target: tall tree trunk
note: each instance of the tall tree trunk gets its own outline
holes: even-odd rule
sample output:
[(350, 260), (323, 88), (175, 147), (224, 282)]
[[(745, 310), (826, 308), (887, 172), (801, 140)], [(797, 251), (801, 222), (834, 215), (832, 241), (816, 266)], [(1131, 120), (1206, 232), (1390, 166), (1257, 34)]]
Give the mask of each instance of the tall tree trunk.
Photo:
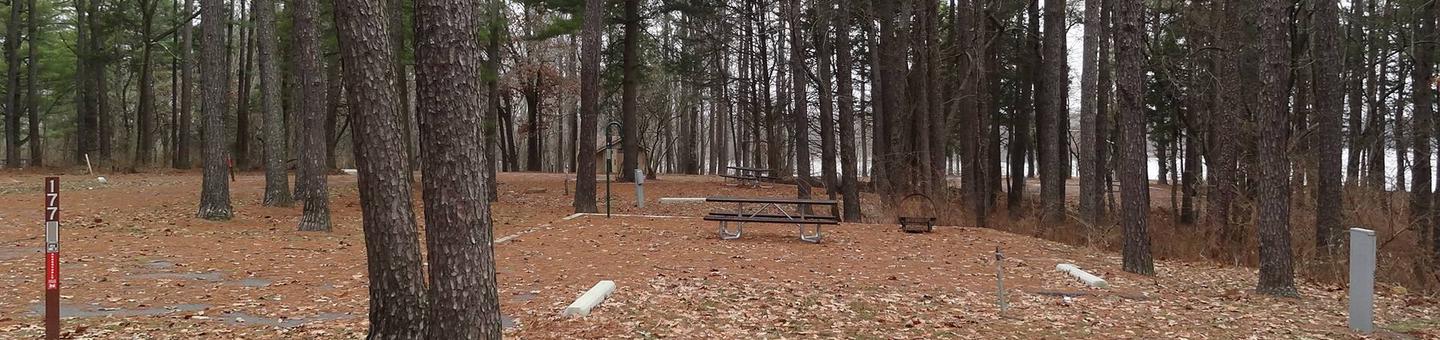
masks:
[(1260, 130), (1257, 153), (1260, 173), (1257, 202), (1259, 219), (1258, 225), (1260, 244), (1260, 277), (1257, 289), (1261, 293), (1286, 296), (1295, 295), (1290, 240), (1289, 213), (1290, 194), (1289, 185), (1290, 172), (1286, 149), (1287, 124), (1288, 80), (1290, 69), (1288, 52), (1284, 47), (1289, 41), (1289, 32), (1286, 23), (1288, 17), (1287, 0), (1264, 0), (1260, 6), (1259, 17), (1261, 58), (1260, 71), (1262, 86), (1257, 115)]
[(582, 34), (580, 119), (576, 175), (576, 188), (573, 205), (576, 213), (593, 213), (598, 211), (596, 200), (596, 159), (595, 154), (600, 101), (600, 70), (601, 36), (604, 0), (586, 0), (584, 19)]
[(1101, 1), (1085, 1), (1085, 16), (1083, 51), (1080, 132), (1079, 150), (1080, 214), (1085, 223), (1095, 224), (1098, 220), (1103, 187), (1103, 180), (1098, 171), (1099, 138), (1096, 133), (1098, 122), (1097, 93), (1099, 85), (1098, 70), (1099, 46), (1104, 27), (1101, 23), (1100, 16), (1102, 10)]
[(636, 116), (638, 102), (639, 62), (639, 50), (640, 28), (643, 23), (639, 13), (640, 0), (625, 0), (624, 9), (623, 71), (621, 117), (622, 121), (621, 133), (622, 145), (622, 169), (619, 180), (626, 182), (632, 182), (636, 180), (634, 173), (639, 165), (640, 145), (639, 122)]
[(792, 125), (791, 130), (793, 134), (796, 169), (797, 197), (802, 198), (811, 198), (811, 163), (809, 138), (808, 101), (805, 78), (806, 70), (804, 60), (804, 41), (801, 28), (801, 5), (800, 0), (789, 0), (790, 44), (790, 66), (792, 86)]
[(220, 34), (225, 10), (223, 0), (202, 0), (201, 5), (202, 38), (201, 55), (201, 84), (204, 97), (202, 104), (202, 114), (204, 121), (204, 173), (199, 207), (197, 215), (202, 218), (212, 220), (228, 220), (233, 216), (229, 188), (227, 168), (228, 150), (225, 146), (225, 126), (223, 117), (226, 112), (225, 102), (226, 82), (224, 59), (225, 38)]
[(1416, 21), (1412, 49), (1413, 67), (1411, 73), (1412, 124), (1410, 131), (1412, 135), (1412, 172), (1410, 197), (1411, 201), (1410, 210), (1413, 227), (1422, 237), (1416, 242), (1420, 249), (1428, 248), (1425, 238), (1435, 220), (1432, 216), (1433, 201), (1432, 192), (1432, 134), (1434, 126), (1434, 92), (1431, 86), (1434, 78), (1434, 45), (1436, 21), (1433, 2), (1425, 2), (1415, 8)]
[(814, 30), (818, 81), (817, 85), (819, 110), (819, 118), (821, 146), (821, 170), (826, 193), (829, 199), (836, 199), (838, 192), (838, 186), (835, 161), (837, 156), (833, 104), (833, 93), (831, 89), (831, 81), (834, 76), (831, 60), (833, 47), (829, 37), (830, 27), (833, 23), (832, 15), (833, 5), (830, 1), (815, 1), (816, 17)]
[[(293, 6), (295, 63), (300, 91), (298, 119), (301, 128), (296, 190), (303, 203), (303, 213), (298, 228), (302, 231), (330, 231), (331, 225), (325, 162), (334, 151), (330, 146), (332, 134), (326, 131), (332, 130), (330, 102), (339, 100), (337, 91), (329, 91), (323, 71), (318, 8), (316, 1), (297, 1)], [(271, 81), (266, 81), (268, 71), (262, 66), (262, 83), (272, 84), (279, 76), (270, 74)], [(331, 82), (338, 83), (339, 64), (330, 68)], [(276, 133), (271, 131), (267, 122), (267, 134)], [(265, 20), (262, 16), (260, 25), (265, 26)], [(270, 170), (267, 163), (267, 183)], [(285, 176), (282, 166), (279, 176)], [(267, 85), (262, 84), (262, 92), (266, 90)], [(256, 0), (264, 3), (270, 0)], [(274, 157), (267, 156), (267, 162)], [(261, 52), (262, 58), (267, 54)], [(266, 49), (263, 42), (261, 48)]]
[[(248, 12), (242, 12), (236, 25), (240, 25), (238, 54), (240, 59), (237, 75), (237, 96), (234, 103), (236, 128), (234, 146), (234, 165), (237, 170), (248, 170), (252, 168), (250, 144), (252, 137), (250, 118), (250, 102), (252, 83), (252, 75), (250, 71), (253, 63), (254, 35), (249, 23), (250, 19)], [(241, 10), (245, 11), (245, 1), (241, 0)]]
[(843, 219), (848, 222), (859, 222), (861, 218), (860, 201), (858, 190), (857, 164), (856, 159), (856, 129), (853, 81), (852, 69), (853, 65), (850, 34), (852, 26), (851, 1), (842, 0), (838, 2), (838, 12), (835, 18), (836, 37), (837, 95), (839, 122), (839, 128), (841, 181), (841, 188), (843, 200)]
[(20, 61), (18, 52), (20, 37), (20, 27), (23, 23), (20, 19), (21, 6), (17, 0), (11, 0), (9, 8), (9, 20), (6, 25), (5, 55), (7, 67), (7, 82), (5, 103), (6, 117), (5, 145), (6, 167), (11, 168), (20, 168), (22, 165), (20, 161), (21, 156), (20, 151), (20, 124), (22, 112), (20, 105)]
[(92, 56), (89, 49), (86, 10), (88, 6), (85, 0), (75, 0), (73, 3), (75, 15), (76, 38), (75, 49), (76, 69), (74, 81), (77, 85), (75, 100), (76, 116), (75, 116), (77, 135), (76, 151), (73, 156), (76, 163), (85, 163), (90, 153), (98, 150), (98, 120), (93, 109), (94, 96), (91, 85), (92, 61)]
[[(1042, 173), (1042, 199), (1044, 208), (1042, 218), (1045, 224), (1053, 226), (1065, 222), (1065, 174), (1070, 171), (1062, 168), (1065, 162), (1061, 160), (1067, 147), (1063, 142), (1068, 122), (1065, 118), (1068, 105), (1068, 69), (1066, 55), (1066, 45), (1065, 0), (1045, 0), (1044, 13), (1045, 25), (1042, 66), (1045, 74), (1044, 108), (1038, 113), (1046, 116), (1039, 128), (1045, 131), (1039, 144), (1044, 145), (1041, 149), (1041, 167), (1045, 169)], [(1136, 26), (1137, 33), (1142, 28)], [(1137, 43), (1134, 48), (1141, 48)], [(1142, 10), (1137, 8), (1137, 13)]]
[(417, 111), (421, 116), (421, 151), (424, 162), (423, 192), (429, 256), (429, 300), (428, 329), (430, 338), (453, 339), (499, 339), (501, 335), (500, 307), (496, 283), (490, 205), (483, 197), (487, 189), (481, 154), (481, 139), (476, 128), (480, 106), (480, 69), (477, 63), (465, 62), (479, 59), (480, 49), (472, 34), (480, 29), (476, 0), (421, 0), (416, 2), (416, 37)]
[(1344, 91), (1347, 97), (1344, 103), (1349, 105), (1344, 109), (1348, 128), (1344, 137), (1347, 156), (1345, 160), (1345, 185), (1356, 188), (1360, 187), (1363, 182), (1360, 175), (1360, 167), (1362, 156), (1363, 135), (1369, 131), (1363, 131), (1363, 116), (1364, 66), (1363, 66), (1365, 51), (1362, 18), (1364, 7), (1359, 0), (1351, 4), (1351, 10), (1346, 20), (1348, 21), (1347, 30), (1343, 33), (1344, 39), (1340, 41), (1345, 49), (1343, 71), (1345, 84)]
[(1113, 97), (1114, 55), (1113, 41), (1114, 37), (1113, 0), (1101, 0), (1101, 24), (1105, 29), (1099, 42), (1098, 74), (1097, 101), (1097, 120), (1096, 131), (1098, 147), (1097, 162), (1097, 173), (1104, 178), (1104, 190), (1109, 209), (1100, 209), (1102, 219), (1106, 212), (1118, 211), (1114, 181), (1116, 168), (1113, 164), (1117, 162), (1118, 150), (1117, 144), (1121, 142), (1116, 136), (1118, 129)]
[[(179, 88), (178, 51), (171, 50), (169, 64), (170, 87), (168, 116), (169, 120), (166, 131), (161, 134), (163, 139), (161, 143), (162, 153), (173, 158), (177, 136), (179, 101), (178, 103)], [(171, 0), (170, 17), (170, 22), (172, 29), (177, 29), (178, 21), (180, 17), (179, 11), (180, 5), (179, 0)], [(178, 48), (179, 44), (178, 35), (172, 31), (167, 34), (171, 40), (171, 49)], [(169, 160), (158, 160), (163, 164)]]
[[(1184, 143), (1184, 172), (1181, 179), (1182, 195), (1180, 222), (1186, 224), (1195, 224), (1198, 219), (1197, 207), (1194, 201), (1199, 194), (1202, 176), (1205, 171), (1202, 160), (1209, 148), (1204, 145), (1214, 137), (1206, 127), (1216, 114), (1217, 108), (1213, 103), (1217, 92), (1215, 84), (1215, 50), (1219, 28), (1211, 21), (1196, 21), (1187, 25), (1188, 34), (1196, 34), (1195, 43), (1191, 49), (1195, 57), (1192, 64), (1195, 69), (1188, 77), (1190, 86), (1194, 89), (1194, 93), (1185, 96), (1185, 102), (1193, 109), (1182, 118), (1185, 130)], [(1206, 0), (1192, 3), (1191, 8), (1201, 11), (1220, 6), (1219, 2)]]
[(1341, 223), (1343, 175), (1341, 171), (1342, 134), (1342, 67), (1339, 52), (1339, 11), (1336, 0), (1317, 0), (1314, 4), (1316, 8), (1315, 16), (1312, 20), (1314, 52), (1317, 60), (1314, 65), (1315, 80), (1314, 87), (1315, 120), (1318, 125), (1317, 146), (1312, 150), (1318, 154), (1318, 186), (1316, 194), (1316, 244), (1318, 249), (1328, 249), (1333, 255), (1332, 245), (1338, 244), (1338, 236), (1342, 233)]
[(359, 178), (359, 185), (370, 287), (369, 335), (374, 339), (415, 339), (425, 337), (427, 311), (423, 267), (404, 155), (402, 131), (394, 86), (393, 49), (386, 35), (388, 28), (383, 4), (378, 0), (336, 1), (335, 17), (348, 97), (355, 129), (352, 135)]
[[(344, 88), (342, 79), (341, 62), (337, 59), (327, 59), (325, 83), (326, 87), (326, 112), (322, 123), (325, 137), (325, 168), (329, 171), (338, 170), (338, 155), (336, 150), (344, 133), (344, 126), (339, 126)], [(301, 98), (306, 97), (303, 93), (303, 84), (301, 84)], [(346, 126), (352, 121), (347, 117)]]
[(411, 93), (409, 83), (409, 78), (404, 61), (404, 54), (407, 48), (405, 10), (403, 0), (387, 0), (387, 13), (394, 13), (389, 18), (390, 28), (388, 32), (394, 52), (395, 57), (391, 64), (398, 79), (394, 83), (399, 99), (399, 112), (402, 126), (404, 130), (402, 135), (405, 147), (407, 178), (410, 182), (415, 182), (414, 173), (418, 170), (417, 157), (415, 150), (415, 139), (412, 133), (416, 125), (412, 117), (418, 117), (412, 110)]
[[(1379, 97), (1380, 82), (1379, 75), (1388, 69), (1388, 63), (1378, 63), (1383, 51), (1382, 46), (1389, 43), (1388, 36), (1381, 34), (1380, 29), (1372, 29), (1364, 33), (1367, 43), (1364, 47), (1365, 59), (1364, 63), (1366, 82), (1365, 101), (1368, 105), (1366, 134), (1367, 152), (1370, 155), (1366, 165), (1366, 186), (1373, 190), (1380, 191), (1385, 189), (1385, 137), (1384, 110), (1386, 106)], [(1377, 0), (1366, 0), (1366, 6), (1368, 14), (1364, 20), (1372, 20), (1376, 16), (1376, 6)], [(1375, 72), (1377, 62), (1382, 72)]]
[[(777, 94), (772, 98), (772, 86), (778, 92), (783, 92), (786, 86), (781, 80), (779, 76), (772, 78), (771, 68), (772, 56), (775, 60), (775, 73), (783, 73), (784, 69), (780, 65), (782, 39), (776, 36), (774, 49), (770, 49), (769, 19), (765, 17), (769, 11), (769, 1), (761, 1), (758, 20), (760, 21), (758, 44), (760, 50), (757, 72), (760, 76), (759, 81), (755, 84), (759, 90), (761, 97), (760, 101), (763, 114), (763, 121), (757, 120), (757, 126), (764, 129), (764, 135), (755, 135), (758, 142), (762, 137), (765, 147), (764, 159), (767, 167), (771, 169), (771, 175), (786, 175), (784, 163), (783, 142), (781, 135), (782, 124), (781, 117), (783, 109), (776, 107), (776, 98), (783, 103), (783, 95)], [(777, 30), (777, 35), (783, 32), (783, 23)], [(769, 52), (774, 51), (773, 57)]]
[(482, 122), (485, 145), (482, 160), (485, 164), (488, 200), (492, 202), (498, 201), (498, 187), (496, 170), (497, 164), (496, 160), (498, 144), (498, 119), (501, 93), (498, 85), (500, 57), (500, 42), (503, 26), (505, 21), (500, 13), (501, 2), (492, 0), (485, 4), (488, 10), (486, 14), (489, 19), (485, 66), (487, 102), (484, 109), (485, 115)]
[(1214, 15), (1220, 27), (1219, 40), (1223, 51), (1217, 63), (1220, 95), (1215, 98), (1217, 111), (1212, 126), (1213, 157), (1206, 168), (1213, 172), (1208, 201), (1207, 220), (1213, 230), (1219, 230), (1219, 239), (1225, 251), (1217, 251), (1211, 255), (1234, 254), (1244, 237), (1238, 227), (1230, 221), (1232, 203), (1237, 195), (1238, 173), (1237, 164), (1240, 142), (1224, 142), (1229, 141), (1240, 141), (1243, 137), (1239, 120), (1243, 117), (1248, 102), (1244, 95), (1243, 83), (1239, 74), (1239, 64), (1243, 60), (1242, 49), (1245, 43), (1242, 31), (1243, 23), (1240, 6), (1243, 2), (1239, 0), (1224, 0), (1222, 6), (1216, 6)]
[(1117, 161), (1120, 171), (1124, 241), (1123, 256), (1123, 269), (1128, 272), (1146, 275), (1154, 275), (1154, 269), (1150, 248), (1150, 240), (1147, 228), (1150, 201), (1146, 168), (1146, 124), (1143, 99), (1144, 74), (1142, 55), (1144, 31), (1143, 17), (1144, 7), (1142, 0), (1115, 0), (1116, 82), (1120, 121), (1123, 130), (1121, 156)]
[(40, 131), (39, 99), (37, 90), (39, 62), (36, 45), (39, 40), (36, 0), (29, 0), (26, 5), (27, 11), (27, 49), (28, 59), (27, 68), (28, 76), (26, 100), (29, 117), (28, 122), (28, 141), (30, 157), (30, 166), (37, 167), (44, 167), (43, 157), (42, 138)]
[(184, 0), (184, 14), (187, 19), (183, 20), (180, 24), (180, 48), (178, 52), (181, 88), (175, 91), (179, 91), (179, 109), (176, 148), (172, 162), (172, 167), (179, 169), (188, 169), (191, 164), (190, 147), (192, 143), (192, 129), (191, 125), (192, 119), (194, 95), (194, 83), (193, 68), (191, 59), (192, 53), (192, 21), (189, 16), (194, 12), (194, 0)]
[(137, 132), (133, 167), (141, 167), (152, 163), (155, 137), (154, 125), (155, 119), (155, 104), (153, 58), (151, 49), (154, 44), (152, 39), (154, 15), (158, 6), (157, 0), (143, 0), (138, 2), (141, 7), (141, 26), (140, 30), (141, 48), (139, 102), (138, 113), (136, 117)]
[[(930, 170), (929, 175), (932, 180), (928, 189), (941, 200), (948, 200), (948, 186), (947, 157), (951, 141), (949, 132), (951, 124), (949, 120), (951, 111), (946, 109), (949, 104), (945, 96), (955, 89), (949, 87), (952, 83), (945, 76), (945, 72), (948, 68), (949, 55), (945, 53), (941, 28), (942, 14), (939, 2), (927, 2), (925, 6), (928, 18), (924, 27), (927, 46), (926, 53), (927, 67), (924, 71), (928, 90), (929, 112), (925, 112), (928, 126), (920, 126), (928, 136), (929, 141), (928, 156), (930, 163), (926, 165)], [(993, 162), (998, 168), (1000, 160), (996, 157)], [(999, 172), (992, 172), (994, 178), (999, 179)], [(997, 156), (999, 152), (998, 147), (992, 149)], [(987, 200), (987, 205), (993, 205), (993, 200)], [(999, 184), (998, 180), (994, 183)]]
[(105, 46), (107, 37), (106, 27), (100, 24), (100, 3), (105, 0), (88, 0), (85, 18), (87, 22), (85, 26), (89, 31), (87, 54), (89, 58), (89, 79), (91, 106), (90, 110), (95, 121), (98, 142), (99, 160), (105, 162), (112, 161), (114, 120), (110, 117), (108, 101), (108, 79), (107, 71), (110, 57)]
[(1016, 112), (1020, 115), (1014, 121), (1010, 155), (1010, 190), (1007, 196), (1007, 205), (1012, 218), (1019, 218), (1026, 214), (1025, 202), (1026, 182), (1025, 172), (1027, 156), (1033, 154), (1033, 148), (1029, 146), (1032, 139), (1030, 123), (1036, 118), (1041, 98), (1039, 88), (1042, 84), (1039, 78), (1040, 60), (1039, 14), (1038, 8), (1039, 0), (1029, 0), (1026, 12), (1026, 26), (1024, 35), (1024, 45), (1018, 48), (1022, 61), (1018, 67), (1020, 83), (1019, 95), (1021, 108)]
[[(266, 182), (263, 204), (269, 206), (289, 206), (293, 204), (293, 199), (290, 195), (288, 173), (285, 164), (285, 143), (283, 117), (280, 88), (279, 64), (280, 60), (275, 33), (275, 3), (270, 0), (255, 0), (255, 27), (259, 73), (260, 106), (263, 116)], [(300, 72), (311, 77), (319, 77), (322, 68), (307, 70), (312, 73)], [(317, 98), (308, 101), (320, 101), (323, 109), (323, 94)], [(326, 137), (323, 132), (314, 137), (322, 139)], [(326, 157), (318, 157), (323, 161)]]

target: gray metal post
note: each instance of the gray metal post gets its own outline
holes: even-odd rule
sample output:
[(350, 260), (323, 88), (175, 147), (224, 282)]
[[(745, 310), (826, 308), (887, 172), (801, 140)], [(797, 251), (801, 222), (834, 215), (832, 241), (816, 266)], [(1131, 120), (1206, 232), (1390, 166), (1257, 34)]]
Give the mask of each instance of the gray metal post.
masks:
[(645, 178), (643, 171), (639, 169), (635, 169), (634, 174), (636, 189), (637, 208), (644, 208), (645, 201), (644, 196), (644, 191), (643, 187)]
[(997, 282), (997, 301), (1001, 314), (1005, 313), (1008, 309), (1008, 304), (1005, 293), (1003, 274), (1003, 264), (1004, 256), (1000, 248), (997, 245), (994, 255), (995, 255), (997, 275), (996, 274)]
[(1374, 325), (1374, 276), (1376, 268), (1376, 242), (1375, 231), (1357, 228), (1350, 228), (1349, 294), (1349, 326), (1352, 330), (1363, 333), (1372, 333)]

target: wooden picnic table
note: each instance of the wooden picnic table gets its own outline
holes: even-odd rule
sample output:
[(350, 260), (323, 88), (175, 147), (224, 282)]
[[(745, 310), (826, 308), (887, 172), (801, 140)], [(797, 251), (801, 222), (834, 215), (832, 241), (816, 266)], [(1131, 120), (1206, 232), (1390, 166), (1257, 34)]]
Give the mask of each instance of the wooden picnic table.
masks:
[(737, 180), (740, 184), (755, 187), (759, 187), (762, 180), (777, 180), (778, 178), (768, 175), (774, 170), (762, 168), (753, 168), (734, 166), (727, 166), (728, 169), (734, 170), (735, 174), (722, 174), (719, 176)]
[(755, 168), (735, 166), (727, 166), (728, 170), (729, 169), (746, 172), (750, 172), (765, 173), (772, 172), (773, 170), (766, 168)]
[[(837, 216), (808, 214), (787, 210), (784, 206), (794, 206), (802, 210), (807, 207), (817, 205), (838, 206), (838, 201), (830, 200), (787, 198), (751, 198), (729, 197), (708, 197), (705, 202), (722, 203), (735, 203), (737, 208), (733, 211), (722, 211), (712, 212), (705, 217), (705, 221), (715, 221), (719, 223), (719, 233), (722, 239), (729, 240), (738, 239), (743, 231), (743, 226), (748, 223), (777, 224), (793, 224), (799, 228), (800, 240), (817, 244), (822, 238), (821, 225), (837, 225), (839, 221)], [(806, 225), (813, 225), (815, 229), (813, 233), (806, 234)], [(730, 223), (736, 224), (733, 232), (727, 227)], [(751, 209), (745, 206), (752, 204)], [(758, 203), (758, 208), (753, 206)]]

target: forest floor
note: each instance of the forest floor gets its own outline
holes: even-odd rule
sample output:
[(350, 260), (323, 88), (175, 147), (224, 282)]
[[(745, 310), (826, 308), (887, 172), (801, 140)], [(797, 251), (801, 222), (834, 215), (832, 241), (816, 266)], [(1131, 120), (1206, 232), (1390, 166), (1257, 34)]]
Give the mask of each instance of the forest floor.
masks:
[[(732, 339), (789, 338), (1347, 338), (1344, 287), (1300, 280), (1300, 298), (1275, 298), (1254, 294), (1255, 270), (1201, 262), (1157, 261), (1154, 278), (1120, 272), (1120, 254), (979, 228), (941, 227), (929, 234), (907, 234), (888, 224), (845, 224), (828, 229), (822, 244), (801, 243), (793, 226), (752, 226), (740, 240), (720, 241), (714, 224), (696, 218), (717, 207), (705, 204), (657, 204), (657, 197), (752, 196), (791, 197), (794, 187), (746, 188), (727, 186), (716, 177), (668, 176), (646, 182), (647, 208), (635, 208), (631, 184), (615, 184), (614, 213), (671, 217), (572, 216), (566, 174), (500, 174), (501, 202), (494, 206), (495, 238), (519, 235), (496, 246), (497, 271), (507, 338), (709, 338)], [(194, 219), (200, 181), (198, 173), (114, 175), (103, 185), (77, 171), (62, 177), (62, 300), (65, 332), (72, 338), (237, 339), (275, 338), (296, 339), (363, 338), (367, 325), (367, 279), (355, 177), (330, 176), (334, 232), (296, 232), (300, 209), (261, 207), (262, 173), (242, 173), (232, 185), (236, 217), (227, 223)], [(39, 338), (42, 291), (41, 180), (45, 173), (0, 174), (0, 295), (0, 338)], [(1378, 338), (1440, 338), (1440, 306), (1435, 297), (1382, 285), (1377, 301)], [(558, 312), (598, 280), (614, 280), (619, 288), (587, 318), (561, 318)], [(1090, 289), (1054, 269), (1056, 263), (1074, 263), (1109, 280), (1110, 288)], [(995, 248), (1002, 249), (1007, 312), (997, 306)]]

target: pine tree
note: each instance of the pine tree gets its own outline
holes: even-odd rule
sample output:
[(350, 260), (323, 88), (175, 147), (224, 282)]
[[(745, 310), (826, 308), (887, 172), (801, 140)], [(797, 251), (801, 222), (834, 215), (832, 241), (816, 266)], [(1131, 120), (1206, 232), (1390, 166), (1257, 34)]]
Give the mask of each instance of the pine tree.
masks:
[(405, 160), (397, 98), (392, 82), (396, 79), (392, 62), (394, 50), (387, 35), (388, 30), (384, 5), (380, 0), (336, 1), (335, 16), (344, 75), (353, 123), (353, 146), (359, 179), (359, 186), (367, 262), (370, 284), (369, 337), (380, 339), (416, 339), (425, 337), (427, 311), (422, 260)]
[(210, 220), (228, 220), (233, 216), (229, 188), (227, 165), (230, 155), (225, 143), (226, 130), (223, 117), (226, 112), (226, 70), (223, 53), (226, 39), (220, 34), (225, 8), (222, 0), (201, 0), (201, 10), (202, 36), (200, 81), (204, 97), (202, 103), (202, 111), (204, 135), (203, 146), (203, 160), (204, 172), (198, 216)]
[(1333, 253), (1331, 246), (1340, 244), (1338, 238), (1342, 232), (1341, 221), (1343, 179), (1341, 157), (1343, 150), (1341, 131), (1342, 120), (1341, 61), (1339, 54), (1339, 11), (1336, 0), (1316, 0), (1314, 4), (1316, 8), (1315, 15), (1312, 19), (1314, 52), (1317, 58), (1314, 67), (1315, 77), (1314, 88), (1315, 120), (1318, 125), (1317, 144), (1314, 151), (1318, 153), (1318, 187), (1316, 193), (1316, 247)]
[[(279, 64), (280, 60), (275, 33), (275, 3), (271, 0), (254, 0), (257, 47), (257, 60), (259, 67), (259, 85), (262, 114), (264, 118), (263, 130), (265, 153), (265, 191), (262, 203), (268, 206), (291, 206), (294, 201), (290, 193), (288, 173), (285, 167), (285, 143), (283, 117), (280, 89)], [(320, 132), (317, 137), (323, 139), (325, 134)], [(310, 71), (318, 73), (319, 69)]]
[(477, 0), (417, 0), (416, 5), (416, 72), (422, 158), (424, 162), (423, 193), (429, 268), (428, 339), (499, 339), (501, 324), (495, 272), (490, 205), (485, 196), (487, 183), (480, 153), (482, 140), (477, 128), (482, 101), (479, 63), (455, 61), (479, 60), (481, 50), (473, 34), (480, 29)]
[[(327, 120), (329, 113), (329, 101), (339, 98), (331, 98), (323, 69), (320, 42), (318, 7), (314, 1), (297, 1), (292, 8), (295, 37), (294, 46), (296, 59), (294, 63), (296, 68), (300, 98), (293, 99), (299, 101), (297, 119), (300, 124), (296, 193), (303, 202), (303, 213), (298, 228), (302, 231), (329, 231), (331, 227), (326, 162), (331, 149), (327, 144), (329, 135), (326, 131), (330, 124)], [(337, 83), (340, 79), (331, 79)]]
[(1045, 78), (1044, 107), (1036, 115), (1046, 115), (1037, 128), (1044, 131), (1039, 140), (1042, 154), (1040, 166), (1046, 169), (1042, 174), (1041, 195), (1043, 206), (1042, 220), (1048, 225), (1055, 225), (1063, 222), (1065, 218), (1065, 180), (1068, 169), (1063, 168), (1065, 162), (1060, 159), (1066, 157), (1063, 131), (1068, 129), (1068, 120), (1064, 120), (1068, 99), (1068, 71), (1066, 53), (1066, 45), (1065, 0), (1046, 0), (1044, 8), (1044, 37), (1042, 66)]
[(1117, 160), (1123, 205), (1121, 222), (1124, 234), (1123, 269), (1128, 272), (1146, 275), (1155, 275), (1148, 231), (1148, 219), (1150, 198), (1146, 166), (1146, 124), (1143, 99), (1144, 73), (1142, 52), (1145, 27), (1143, 23), (1144, 7), (1142, 0), (1115, 0), (1116, 92), (1122, 136), (1120, 156)]
[(1290, 238), (1289, 216), (1290, 192), (1290, 163), (1287, 156), (1288, 115), (1287, 104), (1289, 95), (1287, 78), (1290, 73), (1289, 45), (1288, 0), (1264, 0), (1260, 5), (1259, 18), (1261, 95), (1257, 101), (1257, 122), (1260, 128), (1257, 154), (1259, 171), (1257, 204), (1259, 220), (1258, 224), (1260, 244), (1260, 277), (1257, 289), (1261, 293), (1285, 296), (1297, 295), (1294, 284)]
[(603, 0), (586, 0), (582, 35), (581, 78), (581, 105), (576, 175), (576, 191), (573, 204), (576, 213), (593, 213), (598, 211), (596, 200), (596, 160), (595, 153), (599, 112), (600, 38), (603, 16)]

